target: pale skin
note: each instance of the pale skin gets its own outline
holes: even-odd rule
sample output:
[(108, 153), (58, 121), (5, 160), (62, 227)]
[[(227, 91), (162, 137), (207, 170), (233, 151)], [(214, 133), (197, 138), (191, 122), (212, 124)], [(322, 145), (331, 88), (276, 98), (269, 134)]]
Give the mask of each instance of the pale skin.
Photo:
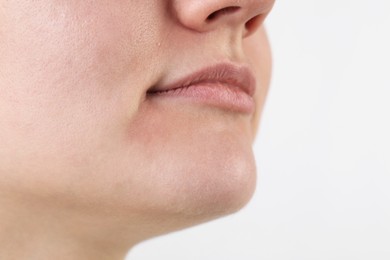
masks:
[[(246, 204), (254, 192), (256, 176), (252, 145), (267, 92), (271, 73), (271, 62), (269, 46), (262, 24), (272, 7), (273, 0), (121, 0), (117, 1), (97, 0), (0, 0), (0, 259), (123, 259), (130, 248), (143, 240), (211, 220), (237, 211)], [(257, 83), (256, 96), (256, 112), (248, 115), (207, 106), (169, 102), (151, 102), (146, 93), (151, 86), (188, 73), (196, 69), (220, 61), (229, 61), (248, 64), (255, 72)], [(239, 7), (233, 12), (218, 13), (211, 22), (207, 22), (208, 15), (230, 7)]]

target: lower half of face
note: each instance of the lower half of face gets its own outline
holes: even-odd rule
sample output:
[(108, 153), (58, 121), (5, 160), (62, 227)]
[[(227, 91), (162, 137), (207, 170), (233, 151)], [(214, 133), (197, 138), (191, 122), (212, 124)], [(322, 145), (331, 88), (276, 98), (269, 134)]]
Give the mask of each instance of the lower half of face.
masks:
[[(254, 191), (256, 171), (252, 150), (252, 141), (267, 90), (270, 71), (269, 50), (264, 31), (260, 30), (251, 36), (242, 40), (242, 51), (237, 49), (227, 39), (230, 32), (223, 30), (203, 36), (196, 36), (175, 25), (162, 11), (167, 5), (153, 1), (136, 1), (136, 12), (124, 7), (124, 3), (109, 4), (102, 1), (86, 1), (81, 4), (76, 1), (43, 1), (5, 2), (4, 7), (7, 11), (0, 13), (0, 144), (0, 189), (4, 196), (23, 198), (56, 207), (64, 207), (81, 212), (88, 211), (98, 215), (113, 215), (162, 216), (181, 220), (184, 226), (236, 211), (246, 203)], [(236, 59), (245, 60), (257, 74), (256, 113), (245, 114), (179, 99), (150, 98), (146, 93), (152, 86), (216, 62)]]

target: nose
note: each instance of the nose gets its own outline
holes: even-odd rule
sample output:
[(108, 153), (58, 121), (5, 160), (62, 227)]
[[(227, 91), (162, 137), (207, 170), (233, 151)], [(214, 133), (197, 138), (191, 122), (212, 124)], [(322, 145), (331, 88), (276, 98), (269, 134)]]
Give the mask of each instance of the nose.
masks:
[(227, 26), (241, 31), (244, 37), (251, 35), (262, 23), (274, 4), (274, 0), (173, 0), (173, 8), (180, 23), (187, 28), (200, 32), (206, 32)]

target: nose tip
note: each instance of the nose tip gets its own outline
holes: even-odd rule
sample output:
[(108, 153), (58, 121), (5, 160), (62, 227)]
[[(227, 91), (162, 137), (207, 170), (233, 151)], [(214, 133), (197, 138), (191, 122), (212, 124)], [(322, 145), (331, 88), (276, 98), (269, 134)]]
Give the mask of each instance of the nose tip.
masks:
[(245, 37), (253, 33), (262, 23), (273, 6), (274, 0), (192, 0), (174, 0), (174, 7), (178, 20), (187, 28), (200, 32), (205, 32), (214, 30), (220, 27), (227, 26), (236, 29), (240, 28), (242, 31), (244, 37)]

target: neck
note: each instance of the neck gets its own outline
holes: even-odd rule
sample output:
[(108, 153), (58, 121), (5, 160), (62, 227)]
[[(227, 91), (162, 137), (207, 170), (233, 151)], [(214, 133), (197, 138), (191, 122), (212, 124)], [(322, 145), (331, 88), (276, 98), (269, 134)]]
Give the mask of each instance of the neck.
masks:
[(130, 248), (136, 244), (139, 240), (128, 235), (132, 233), (129, 227), (122, 225), (114, 220), (107, 221), (88, 216), (82, 216), (62, 210), (50, 210), (35, 206), (25, 205), (29, 203), (24, 201), (24, 205), (12, 203), (7, 203), (4, 199), (0, 199), (0, 259), (58, 259), (59, 256), (63, 256), (67, 259), (104, 259), (123, 260)]

